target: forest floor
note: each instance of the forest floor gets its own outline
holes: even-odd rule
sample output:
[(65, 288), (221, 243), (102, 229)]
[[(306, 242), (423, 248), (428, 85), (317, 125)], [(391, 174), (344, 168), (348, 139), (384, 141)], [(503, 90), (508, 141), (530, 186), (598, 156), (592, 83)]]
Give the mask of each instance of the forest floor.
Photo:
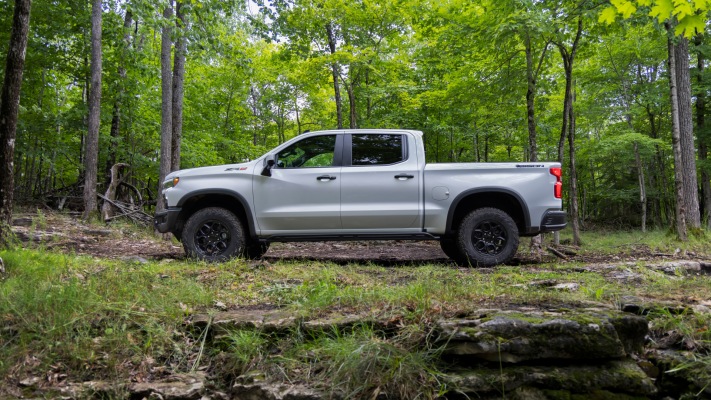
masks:
[[(137, 386), (194, 373), (203, 374), (213, 382), (239, 382), (236, 378), (259, 370), (270, 379), (299, 382), (321, 389), (337, 386), (356, 397), (376, 398), (378, 393), (407, 398), (422, 392), (433, 398), (442, 390), (447, 368), (431, 359), (432, 349), (420, 347), (442, 321), (495, 312), (523, 315), (564, 315), (593, 308), (642, 315), (649, 321), (649, 336), (639, 366), (664, 351), (688, 352), (685, 359), (698, 363), (692, 368), (711, 375), (711, 292), (711, 238), (698, 236), (683, 244), (664, 232), (614, 231), (584, 232), (582, 248), (557, 247), (568, 255), (556, 256), (546, 249), (552, 247), (550, 234), (545, 239), (542, 254), (532, 254), (524, 237), (517, 256), (510, 264), (491, 268), (464, 268), (447, 259), (436, 241), (405, 241), (274, 243), (261, 261), (232, 260), (218, 265), (188, 260), (179, 241), (156, 237), (149, 228), (125, 222), (87, 224), (72, 214), (39, 211), (15, 214), (13, 228), (18, 240), (16, 248), (1, 253), (5, 268), (0, 273), (0, 359), (0, 397), (53, 397), (51, 390), (59, 390), (64, 397), (74, 398), (72, 390), (87, 390), (87, 385), (124, 383), (123, 389), (133, 394), (113, 392), (116, 397), (138, 396)], [(225, 335), (207, 336), (213, 317), (222, 312), (244, 319), (289, 316), (305, 323), (353, 318), (374, 322), (323, 330), (309, 338), (287, 325), (279, 335), (232, 326)], [(336, 382), (340, 373), (355, 374), (365, 367), (338, 357), (371, 348), (373, 361), (366, 368), (371, 374), (358, 381)], [(406, 349), (412, 355), (405, 359), (392, 349)], [(659, 394), (674, 394), (674, 389), (659, 387)], [(207, 321), (207, 326), (193, 331), (197, 321)], [(562, 243), (569, 243), (570, 233), (562, 232)], [(711, 388), (689, 382), (697, 391)], [(374, 332), (380, 322), (388, 327)], [(218, 384), (217, 392), (230, 390)]]

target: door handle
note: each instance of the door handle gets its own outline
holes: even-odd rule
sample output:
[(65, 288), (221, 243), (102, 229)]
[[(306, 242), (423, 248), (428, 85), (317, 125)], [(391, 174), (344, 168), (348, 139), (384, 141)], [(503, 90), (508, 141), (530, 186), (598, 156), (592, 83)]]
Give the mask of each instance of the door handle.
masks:
[(336, 178), (336, 176), (322, 175), (323, 176), (318, 176), (316, 179), (319, 181), (328, 181), (335, 180)]
[(399, 174), (394, 176), (395, 179), (401, 180), (405, 180), (414, 178), (414, 175), (406, 174), (402, 173), (404, 174)]

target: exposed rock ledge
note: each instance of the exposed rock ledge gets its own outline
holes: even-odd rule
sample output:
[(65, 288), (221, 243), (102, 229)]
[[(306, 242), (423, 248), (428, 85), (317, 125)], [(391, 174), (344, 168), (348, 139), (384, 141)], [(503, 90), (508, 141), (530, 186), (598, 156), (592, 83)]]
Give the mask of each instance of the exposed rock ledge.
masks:
[[(442, 320), (431, 326), (437, 337), (436, 344), (441, 350), (442, 363), (449, 366), (441, 381), (449, 391), (444, 398), (521, 399), (595, 398), (636, 399), (655, 399), (665, 394), (638, 364), (650, 363), (639, 356), (649, 330), (644, 317), (620, 311), (602, 308), (586, 309), (544, 311), (526, 310), (483, 310), (471, 313), (464, 318)], [(168, 381), (121, 385), (92, 382), (67, 385), (60, 394), (70, 398), (89, 397), (102, 393), (129, 393), (129, 398), (172, 399), (201, 399), (205, 398), (287, 400), (314, 400), (339, 398), (338, 394), (319, 388), (268, 381), (259, 372), (239, 377), (230, 388), (229, 382), (220, 382), (218, 377), (195, 374), (179, 375)], [(245, 310), (219, 313), (214, 315), (194, 315), (187, 324), (193, 329), (202, 330), (209, 326), (212, 338), (233, 330), (256, 330), (287, 335), (298, 327), (301, 331), (346, 330), (355, 324), (370, 323), (376, 329), (395, 334), (400, 327), (385, 318), (335, 315), (313, 320), (306, 320), (283, 310)], [(690, 380), (690, 389), (703, 391), (699, 384)]]

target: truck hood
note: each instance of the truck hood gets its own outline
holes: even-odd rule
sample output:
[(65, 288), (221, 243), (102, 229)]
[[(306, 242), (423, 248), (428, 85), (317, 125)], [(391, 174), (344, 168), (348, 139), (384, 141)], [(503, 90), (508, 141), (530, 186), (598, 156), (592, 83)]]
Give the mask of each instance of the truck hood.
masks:
[(176, 177), (185, 178), (193, 176), (198, 176), (202, 177), (220, 175), (234, 171), (242, 171), (246, 172), (250, 170), (255, 161), (237, 164), (229, 164), (196, 168), (180, 170), (172, 172), (166, 177), (166, 180)]

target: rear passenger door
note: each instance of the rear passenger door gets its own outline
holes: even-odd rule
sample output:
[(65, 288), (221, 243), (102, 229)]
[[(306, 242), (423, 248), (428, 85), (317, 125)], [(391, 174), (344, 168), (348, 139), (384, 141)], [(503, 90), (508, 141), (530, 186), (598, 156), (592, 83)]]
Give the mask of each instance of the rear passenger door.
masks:
[(343, 168), (341, 170), (341, 221), (344, 230), (358, 230), (385, 233), (389, 231), (406, 232), (411, 229), (413, 232), (421, 230), (420, 177), (417, 156), (414, 145), (414, 139), (405, 133), (354, 133), (345, 135)]

